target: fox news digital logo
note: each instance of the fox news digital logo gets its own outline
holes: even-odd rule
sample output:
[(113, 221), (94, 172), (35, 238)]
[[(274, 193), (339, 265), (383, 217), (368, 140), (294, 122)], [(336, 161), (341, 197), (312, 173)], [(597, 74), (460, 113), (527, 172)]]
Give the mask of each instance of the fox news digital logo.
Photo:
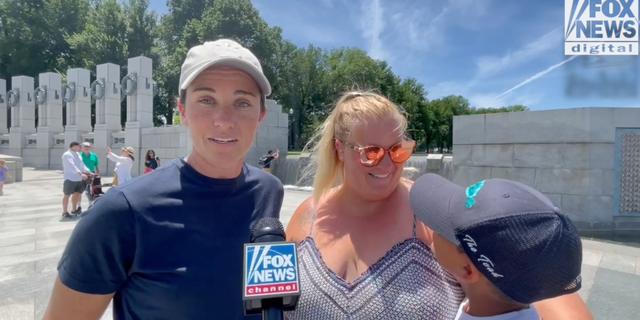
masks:
[(565, 55), (638, 55), (638, 15), (639, 9), (638, 0), (565, 0)]
[(278, 242), (280, 243), (262, 244), (245, 244), (245, 270), (244, 291), (245, 299), (253, 297), (262, 297), (271, 295), (278, 296), (285, 294), (293, 294), (299, 292), (299, 282), (298, 277), (296, 249), (294, 242)]

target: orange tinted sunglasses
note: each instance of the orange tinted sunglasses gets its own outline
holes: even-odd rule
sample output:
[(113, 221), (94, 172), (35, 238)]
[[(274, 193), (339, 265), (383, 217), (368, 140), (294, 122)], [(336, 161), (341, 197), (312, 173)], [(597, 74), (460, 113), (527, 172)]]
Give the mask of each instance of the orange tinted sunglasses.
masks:
[(388, 153), (392, 162), (397, 163), (402, 163), (407, 161), (414, 151), (416, 144), (416, 142), (412, 140), (405, 140), (398, 143), (387, 149), (377, 145), (359, 146), (355, 146), (349, 142), (343, 141), (346, 146), (360, 153), (361, 157), (360, 161), (363, 166), (368, 167), (372, 167), (378, 165), (386, 153)]

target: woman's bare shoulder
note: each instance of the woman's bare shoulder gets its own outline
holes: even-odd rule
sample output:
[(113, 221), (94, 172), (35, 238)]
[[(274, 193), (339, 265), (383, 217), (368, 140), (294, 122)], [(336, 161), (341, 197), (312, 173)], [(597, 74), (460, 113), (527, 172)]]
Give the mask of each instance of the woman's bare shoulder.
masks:
[(297, 207), (292, 216), (287, 226), (286, 231), (287, 240), (299, 242), (305, 238), (308, 234), (312, 219), (313, 207), (313, 197), (308, 197)]
[(405, 178), (404, 177), (401, 181), (403, 185), (409, 189), (413, 186), (414, 182), (415, 181)]
[[(433, 231), (418, 219), (416, 221), (416, 236), (423, 241), (430, 247), (432, 243), (432, 237)], [(409, 201), (410, 190), (414, 183), (414, 181), (407, 179), (402, 179), (402, 186), (406, 191), (406, 198), (407, 204)]]

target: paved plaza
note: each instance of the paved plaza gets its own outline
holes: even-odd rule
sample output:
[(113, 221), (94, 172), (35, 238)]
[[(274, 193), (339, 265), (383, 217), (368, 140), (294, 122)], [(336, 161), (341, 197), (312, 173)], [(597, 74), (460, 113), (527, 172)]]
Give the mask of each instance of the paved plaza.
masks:
[[(24, 168), (24, 181), (5, 186), (5, 196), (0, 197), (0, 320), (24, 320), (41, 319), (48, 303), (53, 282), (56, 275), (56, 265), (76, 222), (60, 222), (62, 189), (62, 177), (59, 171)], [(583, 287), (580, 293), (597, 320), (615, 320), (638, 319), (640, 310), (640, 249), (626, 246), (583, 239)], [(307, 192), (287, 190), (281, 216), (283, 223), (286, 224), (297, 205), (311, 194)], [(102, 319), (112, 319), (110, 307)], [(84, 198), (82, 207), (87, 208), (88, 204)]]

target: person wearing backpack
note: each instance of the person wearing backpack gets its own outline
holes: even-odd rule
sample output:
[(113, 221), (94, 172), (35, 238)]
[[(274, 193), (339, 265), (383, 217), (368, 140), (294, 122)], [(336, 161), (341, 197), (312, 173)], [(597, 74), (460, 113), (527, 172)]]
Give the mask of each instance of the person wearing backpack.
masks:
[(270, 173), (271, 171), (270, 166), (272, 161), (279, 158), (279, 151), (277, 148), (276, 151), (270, 150), (269, 149), (268, 154), (260, 158), (259, 163), (262, 167), (263, 166), (262, 170)]

